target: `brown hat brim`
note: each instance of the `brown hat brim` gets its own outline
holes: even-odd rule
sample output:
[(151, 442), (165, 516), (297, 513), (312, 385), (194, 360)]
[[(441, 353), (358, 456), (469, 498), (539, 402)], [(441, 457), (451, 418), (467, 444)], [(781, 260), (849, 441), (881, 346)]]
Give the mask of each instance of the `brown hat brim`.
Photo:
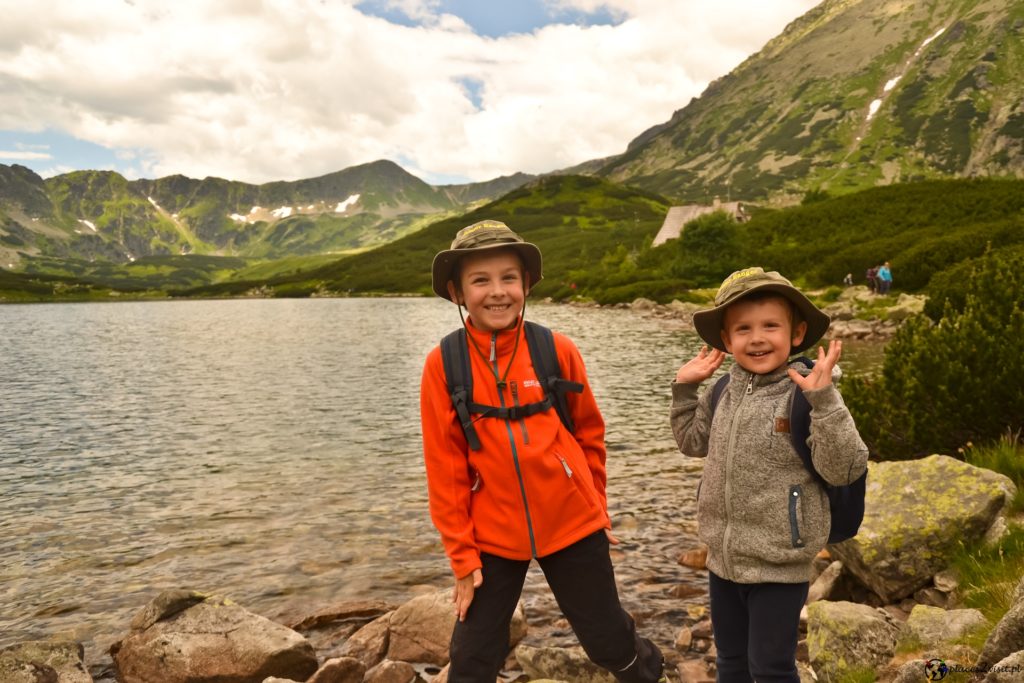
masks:
[(446, 284), (453, 279), (453, 274), (459, 260), (469, 255), (476, 254), (495, 249), (511, 249), (517, 252), (523, 262), (525, 270), (529, 277), (529, 285), (533, 288), (542, 278), (542, 256), (539, 248), (534, 244), (527, 242), (501, 242), (473, 248), (444, 250), (435, 255), (432, 265), (432, 289), (437, 296), (447, 300), (451, 300)]
[(693, 314), (693, 324), (700, 337), (711, 346), (722, 351), (726, 351), (722, 336), (724, 314), (728, 307), (755, 292), (774, 292), (784, 297), (794, 304), (807, 325), (807, 330), (801, 343), (791, 349), (791, 353), (797, 353), (806, 350), (818, 342), (828, 330), (831, 321), (829, 316), (816, 307), (808, 298), (795, 288), (781, 283), (768, 283), (747, 289), (739, 296), (711, 309), (699, 311)]

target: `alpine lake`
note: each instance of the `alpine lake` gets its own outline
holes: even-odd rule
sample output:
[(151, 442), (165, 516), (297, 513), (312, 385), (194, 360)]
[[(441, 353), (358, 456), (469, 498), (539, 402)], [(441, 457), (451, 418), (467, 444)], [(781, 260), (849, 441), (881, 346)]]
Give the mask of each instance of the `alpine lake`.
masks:
[[(400, 604), (426, 588), (451, 586), (451, 573), (428, 514), (419, 425), (419, 381), (425, 354), (460, 321), (451, 303), (421, 298), (190, 301), (0, 306), (0, 647), (31, 639), (67, 638), (85, 643), (87, 664), (100, 663), (111, 643), (127, 634), (131, 617), (162, 590), (181, 587), (223, 595), (271, 620), (350, 599), (376, 598)], [(529, 303), (526, 317), (569, 335), (580, 349), (607, 426), (609, 508), (619, 545), (612, 548), (623, 604), (636, 618), (641, 632), (669, 648), (682, 624), (707, 607), (706, 574), (679, 565), (679, 554), (696, 546), (695, 493), (703, 463), (680, 455), (669, 428), (670, 383), (679, 365), (702, 345), (679, 321), (646, 317), (628, 310)], [(523, 593), (532, 644), (569, 645), (575, 640), (534, 564)], [(846, 343), (842, 365), (846, 373), (871, 372), (881, 361), (881, 345)]]

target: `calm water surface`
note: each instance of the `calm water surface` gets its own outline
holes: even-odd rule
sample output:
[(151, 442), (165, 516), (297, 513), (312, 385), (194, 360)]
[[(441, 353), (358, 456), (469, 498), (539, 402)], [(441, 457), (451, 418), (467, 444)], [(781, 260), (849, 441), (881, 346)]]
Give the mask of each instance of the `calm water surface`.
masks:
[[(163, 588), (185, 587), (228, 595), (241, 605), (272, 618), (350, 598), (409, 599), (422, 585), (449, 586), (449, 569), (428, 516), (418, 423), (418, 384), (424, 356), (443, 334), (459, 324), (454, 307), (438, 299), (318, 299), (0, 306), (0, 647), (30, 638), (64, 637), (84, 641), (91, 662), (128, 629), (130, 617)], [(673, 322), (644, 318), (627, 311), (537, 305), (527, 316), (569, 334), (580, 348), (608, 425), (610, 511), (623, 544), (614, 551), (625, 604), (664, 646), (669, 646), (689, 610), (707, 603), (704, 595), (679, 599), (687, 587), (702, 587), (703, 576), (677, 565), (678, 554), (694, 545), (694, 492), (701, 464), (678, 455), (668, 424), (669, 383), (681, 361), (696, 352), (699, 340)], [(533, 569), (524, 596), (535, 637), (566, 637), (538, 570)]]

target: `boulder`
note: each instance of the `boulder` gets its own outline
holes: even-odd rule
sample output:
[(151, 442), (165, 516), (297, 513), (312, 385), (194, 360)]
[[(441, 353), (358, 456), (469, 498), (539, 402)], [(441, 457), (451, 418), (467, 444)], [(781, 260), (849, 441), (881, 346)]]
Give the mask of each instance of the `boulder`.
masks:
[(949, 610), (918, 604), (913, 608), (899, 639), (929, 649), (936, 649), (967, 634), (988, 627), (988, 622), (979, 610), (973, 609), (959, 609)]
[(419, 679), (415, 669), (408, 662), (401, 662), (385, 660), (367, 671), (363, 680), (366, 683), (411, 683)]
[(568, 648), (545, 647), (537, 648), (520, 644), (515, 651), (517, 661), (530, 680), (543, 679), (552, 679), (569, 683), (617, 683), (612, 674), (594, 664), (580, 647)]
[(306, 683), (362, 683), (367, 668), (359, 660), (348, 657), (328, 659)]
[(1009, 655), (992, 666), (983, 680), (983, 683), (1018, 683), (1021, 679), (1024, 668), (1024, 650)]
[(808, 605), (808, 632), (807, 639), (809, 660), (820, 681), (827, 683), (840, 680), (860, 667), (874, 668), (882, 666), (893, 656), (899, 630), (887, 613), (882, 610), (851, 602), (818, 601)]
[(809, 588), (808, 595), (806, 602), (809, 603), (824, 599), (826, 600), (831, 598), (841, 578), (843, 567), (842, 562), (838, 561), (833, 561), (817, 578)]
[(80, 643), (63, 641), (24, 641), (0, 650), (0, 680), (4, 683), (93, 683), (93, 679), (86, 669), (84, 662), (84, 648)]
[(132, 624), (144, 627), (135, 629), (111, 650), (120, 683), (195, 683), (217, 680), (257, 683), (272, 676), (303, 682), (317, 671), (317, 660), (311, 644), (295, 631), (246, 610), (231, 601), (213, 596), (182, 608), (181, 593), (174, 595), (161, 594), (137, 615)]
[[(395, 610), (390, 617), (386, 659), (397, 661), (442, 665), (447, 664), (449, 643), (456, 619), (451, 599), (451, 589), (445, 589), (415, 597)], [(527, 626), (521, 601), (514, 614), (510, 628), (510, 649), (526, 635)]]
[(390, 618), (393, 613), (389, 612), (366, 625), (348, 638), (341, 650), (343, 656), (355, 658), (359, 661), (368, 669), (376, 665), (385, 659), (389, 644), (389, 634)]
[(320, 628), (341, 621), (367, 622), (378, 618), (394, 609), (395, 605), (379, 600), (360, 600), (344, 602), (329, 606), (310, 614), (305, 615), (288, 624), (290, 628), (299, 631)]
[(934, 574), (946, 568), (946, 560), (959, 545), (981, 539), (1016, 490), (1009, 477), (941, 455), (933, 455), (919, 460), (892, 462), (869, 463), (864, 521), (856, 538), (830, 547), (832, 555), (843, 562), (846, 570), (888, 603), (896, 602), (930, 583)]
[(1010, 608), (991, 632), (983, 646), (977, 664), (990, 664), (1001, 660), (1014, 653), (1024, 650), (1024, 601), (1017, 601)]
[(448, 662), (448, 647), (456, 619), (451, 599), (451, 589), (444, 589), (415, 597), (399, 607), (391, 615), (389, 627), (389, 639), (386, 656), (389, 660), (436, 664), (442, 666)]
[(641, 297), (634, 300), (631, 305), (631, 309), (634, 311), (648, 311), (654, 309), (657, 302)]

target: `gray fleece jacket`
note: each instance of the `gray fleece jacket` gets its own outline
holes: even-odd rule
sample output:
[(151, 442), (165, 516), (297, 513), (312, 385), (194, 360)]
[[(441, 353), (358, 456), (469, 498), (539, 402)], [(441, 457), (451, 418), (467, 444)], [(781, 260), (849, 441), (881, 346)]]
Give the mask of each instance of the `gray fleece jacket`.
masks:
[[(671, 425), (680, 450), (687, 456), (707, 458), (698, 492), (698, 519), (700, 539), (708, 546), (707, 567), (720, 577), (738, 583), (797, 583), (809, 580), (811, 561), (826, 544), (830, 523), (827, 493), (804, 465), (792, 445), (789, 429), (790, 396), (795, 387), (784, 366), (767, 375), (752, 374), (736, 364), (729, 370), (731, 378), (719, 402), (712, 425), (710, 389), (698, 396), (698, 384), (672, 383)], [(815, 468), (828, 483), (835, 485), (853, 483), (866, 469), (868, 452), (835, 385), (804, 392), (812, 408), (809, 443)], [(808, 372), (802, 365), (793, 364), (799, 371)]]

